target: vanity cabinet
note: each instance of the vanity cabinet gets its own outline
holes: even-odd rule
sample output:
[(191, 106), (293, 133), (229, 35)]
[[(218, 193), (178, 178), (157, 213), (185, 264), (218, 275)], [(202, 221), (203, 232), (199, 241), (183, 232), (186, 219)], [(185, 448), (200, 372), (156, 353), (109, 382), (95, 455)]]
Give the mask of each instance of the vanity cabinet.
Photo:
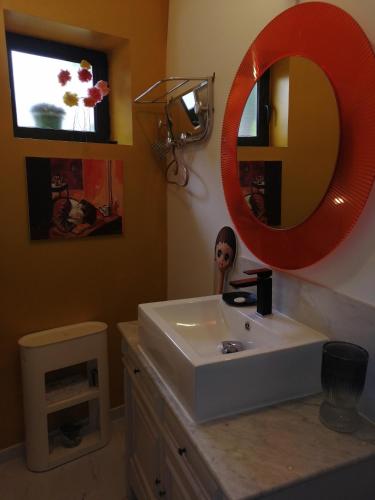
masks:
[(134, 389), (132, 393), (131, 416), (127, 423), (131, 422), (131, 432), (127, 443), (130, 453), (130, 478), (134, 475), (137, 479), (137, 488), (143, 495), (136, 495), (142, 498), (155, 498), (156, 487), (160, 482), (159, 473), (160, 440), (157, 428), (153, 419), (150, 415), (140, 397)]
[(187, 478), (185, 471), (181, 470), (170, 448), (166, 446), (163, 451), (163, 482), (165, 486), (166, 498), (169, 500), (177, 499), (182, 500), (190, 500), (193, 498), (207, 498), (199, 488), (195, 488), (194, 481)]
[(124, 379), (126, 414), (126, 452), (128, 495), (129, 499), (150, 500), (161, 498), (168, 500), (225, 500), (217, 484), (172, 411), (163, 399), (158, 388), (149, 376), (134, 354), (125, 344), (123, 351)]
[(334, 433), (319, 423), (320, 396), (313, 396), (202, 424), (192, 422), (139, 347), (140, 332), (136, 322), (119, 323), (123, 344), (126, 420), (126, 458), (127, 500), (155, 500), (161, 498), (169, 500), (239, 500), (254, 498), (263, 498), (269, 500), (374, 500), (375, 480), (373, 472), (375, 468), (375, 426), (364, 420), (356, 434)]

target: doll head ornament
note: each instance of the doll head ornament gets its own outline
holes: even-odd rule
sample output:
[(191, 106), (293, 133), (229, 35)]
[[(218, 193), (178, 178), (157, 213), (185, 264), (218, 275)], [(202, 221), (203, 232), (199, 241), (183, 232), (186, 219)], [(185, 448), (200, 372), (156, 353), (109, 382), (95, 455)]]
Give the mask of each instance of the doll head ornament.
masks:
[(215, 260), (219, 273), (219, 277), (217, 285), (215, 288), (215, 292), (219, 294), (223, 293), (224, 282), (226, 273), (233, 265), (236, 255), (236, 247), (237, 247), (235, 234), (232, 228), (225, 226), (218, 233), (215, 244)]

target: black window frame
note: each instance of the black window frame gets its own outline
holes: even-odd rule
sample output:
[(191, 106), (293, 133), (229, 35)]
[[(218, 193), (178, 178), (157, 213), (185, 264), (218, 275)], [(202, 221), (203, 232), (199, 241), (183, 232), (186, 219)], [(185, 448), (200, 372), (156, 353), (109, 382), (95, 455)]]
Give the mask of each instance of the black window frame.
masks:
[[(18, 126), (17, 121), (16, 105), (14, 87), (14, 81), (11, 51), (13, 50), (25, 53), (70, 61), (80, 63), (83, 58), (91, 62), (94, 82), (101, 80), (108, 81), (108, 68), (107, 55), (103, 52), (48, 40), (31, 37), (10, 32), (6, 32), (6, 36), (9, 70), (13, 119), (13, 128), (15, 137), (55, 140), (110, 143), (110, 126), (109, 109), (108, 96), (98, 105), (94, 107), (95, 128), (95, 132), (47, 129), (34, 127), (26, 127)], [(58, 86), (57, 74), (56, 76), (56, 82)]]
[(238, 137), (237, 142), (238, 146), (269, 146), (269, 137), (270, 105), (270, 72), (268, 69), (256, 83), (258, 88), (257, 99), (257, 135), (252, 137)]

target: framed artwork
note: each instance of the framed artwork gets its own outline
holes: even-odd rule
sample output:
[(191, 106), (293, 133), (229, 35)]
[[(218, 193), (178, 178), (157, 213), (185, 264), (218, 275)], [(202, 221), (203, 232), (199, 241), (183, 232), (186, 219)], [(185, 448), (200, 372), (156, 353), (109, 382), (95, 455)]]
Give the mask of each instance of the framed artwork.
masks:
[(26, 168), (28, 191), (29, 223), (31, 240), (52, 239), (72, 239), (102, 235), (123, 234), (123, 162), (119, 160), (98, 160), (26, 157)]
[(281, 222), (281, 187), (282, 161), (239, 161), (239, 177), (242, 194), (252, 213), (259, 221), (267, 225), (275, 227), (280, 226)]

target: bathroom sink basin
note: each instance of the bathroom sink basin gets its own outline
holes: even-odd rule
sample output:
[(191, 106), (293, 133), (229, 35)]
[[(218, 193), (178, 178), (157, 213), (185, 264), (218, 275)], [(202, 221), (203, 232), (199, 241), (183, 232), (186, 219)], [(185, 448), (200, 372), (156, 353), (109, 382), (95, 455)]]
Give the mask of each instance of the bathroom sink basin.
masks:
[[(277, 312), (265, 317), (258, 316), (255, 306), (245, 307), (228, 306), (219, 295), (187, 299), (144, 304), (139, 305), (140, 344), (144, 352), (164, 380), (194, 420), (200, 422), (222, 416), (262, 407), (315, 393), (320, 391), (321, 346), (328, 339), (320, 333)], [(237, 352), (222, 354), (223, 341), (238, 341), (244, 350)]]

